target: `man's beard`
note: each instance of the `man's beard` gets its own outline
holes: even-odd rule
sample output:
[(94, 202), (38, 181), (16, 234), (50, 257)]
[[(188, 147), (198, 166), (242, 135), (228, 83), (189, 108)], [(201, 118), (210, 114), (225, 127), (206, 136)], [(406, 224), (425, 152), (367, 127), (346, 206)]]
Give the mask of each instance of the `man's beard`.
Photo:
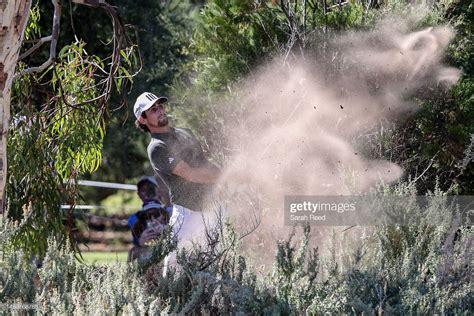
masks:
[(162, 118), (164, 119), (159, 119), (158, 121), (158, 125), (159, 127), (163, 127), (168, 125), (168, 118), (166, 117)]

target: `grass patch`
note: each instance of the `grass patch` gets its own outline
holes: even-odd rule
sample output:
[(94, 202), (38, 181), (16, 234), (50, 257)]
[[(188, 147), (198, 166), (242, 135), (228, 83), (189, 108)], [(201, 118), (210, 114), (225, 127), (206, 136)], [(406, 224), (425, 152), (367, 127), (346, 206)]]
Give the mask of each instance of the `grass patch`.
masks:
[(128, 252), (82, 252), (83, 260), (84, 258), (85, 263), (90, 264), (107, 264), (116, 263), (117, 261), (123, 263), (127, 262), (127, 258)]
[(142, 202), (135, 191), (125, 191), (121, 190), (116, 193), (109, 196), (101, 202), (102, 209), (101, 213), (106, 216), (117, 215), (121, 215), (125, 214), (129, 215), (139, 210), (142, 206)]

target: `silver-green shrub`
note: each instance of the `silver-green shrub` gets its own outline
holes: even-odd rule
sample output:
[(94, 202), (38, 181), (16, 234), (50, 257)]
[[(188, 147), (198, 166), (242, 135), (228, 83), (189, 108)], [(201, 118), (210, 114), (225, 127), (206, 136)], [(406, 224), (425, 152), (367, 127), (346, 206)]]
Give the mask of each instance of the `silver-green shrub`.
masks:
[[(160, 314), (333, 314), (465, 314), (473, 310), (472, 279), (472, 227), (459, 225), (455, 209), (446, 202), (446, 196), (436, 190), (429, 199), (425, 212), (441, 208), (443, 212), (442, 224), (434, 225), (422, 217), (417, 225), (368, 227), (355, 248), (342, 234), (333, 234), (331, 252), (323, 256), (311, 244), (309, 226), (303, 227), (303, 237), (297, 242), (292, 234), (286, 241), (279, 241), (272, 271), (265, 275), (259, 275), (239, 248), (239, 236), (230, 224), (219, 221), (215, 228), (208, 230), (207, 242), (188, 250), (181, 250), (176, 257), (181, 267), (172, 270), (163, 278), (158, 262), (175, 246), (172, 239), (164, 239), (155, 245), (151, 259), (126, 265), (89, 266), (79, 262), (69, 249), (62, 249), (52, 240), (40, 268), (29, 255), (16, 250), (8, 239), (16, 225), (3, 223), (1, 233), (2, 238), (0, 282), (0, 300), (2, 313), (11, 313), (13, 307), (29, 307), (28, 313), (92, 315), (113, 314), (151, 315)], [(408, 212), (413, 216), (422, 211), (411, 200), (416, 197), (411, 183), (388, 190), (382, 194), (406, 195)], [(343, 246), (336, 251), (336, 244)]]

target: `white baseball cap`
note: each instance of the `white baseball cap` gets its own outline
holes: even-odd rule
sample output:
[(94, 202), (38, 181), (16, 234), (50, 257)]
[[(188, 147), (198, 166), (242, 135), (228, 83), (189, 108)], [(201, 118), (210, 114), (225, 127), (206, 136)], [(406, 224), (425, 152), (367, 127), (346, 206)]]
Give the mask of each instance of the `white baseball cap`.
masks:
[(147, 203), (142, 207), (142, 211), (146, 211), (152, 209), (165, 209), (165, 208), (162, 204), (157, 201), (152, 200)]
[(157, 101), (161, 103), (164, 103), (168, 101), (168, 97), (162, 97), (164, 96), (158, 97), (152, 93), (148, 92), (143, 92), (137, 99), (134, 105), (134, 113), (137, 119), (141, 116), (143, 112), (147, 110), (154, 105)]
[(157, 181), (154, 177), (150, 176), (143, 176), (137, 183), (137, 189), (141, 187), (141, 185), (147, 182), (151, 183), (157, 187), (159, 187), (159, 185)]

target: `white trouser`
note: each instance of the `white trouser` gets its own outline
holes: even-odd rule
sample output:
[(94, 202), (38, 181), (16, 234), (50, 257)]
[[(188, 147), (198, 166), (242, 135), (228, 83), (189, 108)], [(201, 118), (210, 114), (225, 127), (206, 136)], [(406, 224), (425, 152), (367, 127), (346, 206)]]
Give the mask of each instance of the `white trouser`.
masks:
[(163, 276), (166, 276), (169, 267), (179, 268), (176, 261), (176, 256), (178, 249), (185, 248), (190, 249), (194, 243), (198, 243), (203, 240), (205, 240), (205, 227), (203, 214), (200, 212), (196, 212), (179, 205), (173, 205), (173, 210), (169, 224), (172, 226), (174, 235), (177, 240), (177, 249), (166, 256), (164, 262)]

